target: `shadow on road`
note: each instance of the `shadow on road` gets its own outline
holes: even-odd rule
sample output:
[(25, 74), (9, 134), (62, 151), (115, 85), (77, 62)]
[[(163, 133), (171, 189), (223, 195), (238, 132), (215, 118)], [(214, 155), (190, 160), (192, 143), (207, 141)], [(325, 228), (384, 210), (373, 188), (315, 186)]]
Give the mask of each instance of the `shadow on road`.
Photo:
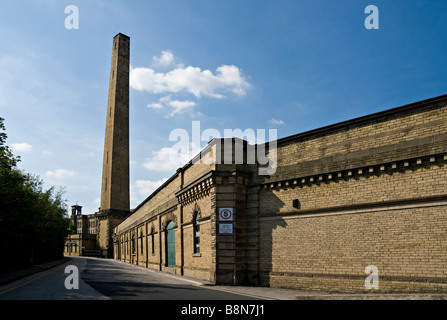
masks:
[(95, 259), (87, 259), (87, 264), (85, 268), (81, 273), (81, 278), (90, 286), (104, 295), (116, 300), (251, 300), (256, 298), (223, 291), (213, 290), (198, 286), (176, 277), (147, 269), (121, 263), (115, 261)]

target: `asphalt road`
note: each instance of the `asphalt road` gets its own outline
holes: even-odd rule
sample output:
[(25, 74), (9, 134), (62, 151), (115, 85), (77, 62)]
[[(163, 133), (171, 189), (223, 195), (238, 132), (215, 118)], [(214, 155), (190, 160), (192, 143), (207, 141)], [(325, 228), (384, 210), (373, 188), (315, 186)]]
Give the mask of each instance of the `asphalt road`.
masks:
[(0, 287), (0, 300), (128, 300), (256, 300), (263, 299), (251, 295), (239, 294), (226, 291), (210, 286), (203, 282), (176, 276), (161, 272), (131, 265), (119, 261), (91, 258), (74, 258), (68, 262), (49, 270), (12, 283), (6, 286)]

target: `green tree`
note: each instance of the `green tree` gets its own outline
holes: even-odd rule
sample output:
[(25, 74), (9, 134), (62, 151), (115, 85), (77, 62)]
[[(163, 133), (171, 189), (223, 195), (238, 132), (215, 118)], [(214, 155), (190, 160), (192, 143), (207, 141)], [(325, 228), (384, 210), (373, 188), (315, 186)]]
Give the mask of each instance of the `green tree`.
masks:
[(5, 128), (4, 123), (4, 119), (0, 117), (0, 169), (11, 169), (11, 168), (16, 166), (18, 161), (20, 161), (20, 158), (13, 155), (10, 149), (6, 144), (7, 134), (4, 132)]
[(36, 176), (21, 171), (16, 167), (21, 158), (14, 155), (6, 144), (7, 136), (5, 132), (4, 119), (0, 117), (0, 254), (0, 271), (4, 271), (9, 269), (50, 260), (62, 257), (64, 243), (69, 227), (69, 219), (66, 214), (67, 206), (63, 197), (64, 193), (62, 189), (56, 192), (53, 187), (47, 190), (43, 189), (43, 181)]

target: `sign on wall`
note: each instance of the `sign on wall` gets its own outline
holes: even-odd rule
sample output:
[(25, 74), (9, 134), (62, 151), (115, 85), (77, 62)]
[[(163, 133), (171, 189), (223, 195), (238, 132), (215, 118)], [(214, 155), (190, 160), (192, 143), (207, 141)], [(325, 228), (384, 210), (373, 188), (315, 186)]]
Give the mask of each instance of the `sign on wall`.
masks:
[(219, 234), (233, 234), (234, 232), (234, 227), (233, 223), (219, 223)]
[(233, 221), (233, 208), (219, 208), (219, 221)]

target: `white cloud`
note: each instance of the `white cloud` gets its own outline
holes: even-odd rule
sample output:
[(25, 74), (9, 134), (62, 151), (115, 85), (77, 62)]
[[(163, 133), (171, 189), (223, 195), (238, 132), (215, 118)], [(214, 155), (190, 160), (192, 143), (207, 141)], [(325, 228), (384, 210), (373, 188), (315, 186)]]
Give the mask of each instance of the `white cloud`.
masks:
[(172, 52), (168, 50), (164, 51), (162, 51), (162, 53), (160, 57), (153, 56), (154, 65), (159, 66), (166, 67), (171, 65), (174, 61), (174, 56)]
[(157, 103), (152, 103), (147, 105), (148, 108), (158, 109), (162, 109), (163, 108), (163, 104), (159, 102), (155, 102)]
[(144, 196), (148, 196), (151, 194), (167, 180), (166, 178), (157, 181), (145, 180), (137, 180), (135, 183), (136, 188), (138, 194)]
[(76, 173), (75, 171), (71, 171), (64, 169), (57, 169), (59, 170), (51, 171), (47, 171), (45, 174), (46, 176), (55, 178), (60, 179), (70, 177), (72, 177), (76, 175)]
[(216, 69), (216, 75), (209, 70), (202, 70), (198, 67), (186, 66), (179, 65), (177, 68), (166, 73), (156, 72), (154, 69), (142, 67), (132, 68), (130, 73), (131, 83), (131, 87), (136, 90), (159, 94), (187, 92), (199, 99), (204, 96), (219, 99), (225, 98), (227, 93), (231, 93), (240, 96), (246, 95), (246, 90), (251, 86), (243, 76), (239, 68), (233, 65), (222, 65)]
[(146, 159), (146, 162), (142, 164), (146, 169), (150, 170), (166, 172), (172, 172), (176, 170), (184, 165), (200, 152), (200, 148), (193, 143), (185, 144), (180, 142), (172, 147), (165, 147), (157, 151), (152, 152), (152, 157)]
[[(237, 66), (233, 65), (222, 65), (215, 70), (215, 73), (209, 70), (203, 70), (199, 67), (187, 66), (183, 64), (174, 64), (175, 58), (173, 52), (166, 50), (161, 53), (160, 57), (154, 56), (152, 67), (170, 67), (172, 70), (165, 72), (155, 71), (154, 68), (142, 67), (131, 67), (130, 74), (130, 85), (133, 89), (150, 93), (164, 95), (156, 102), (151, 103), (146, 106), (149, 108), (162, 110), (167, 106), (170, 110), (169, 116), (173, 116), (177, 114), (192, 110), (198, 103), (189, 99), (184, 99), (185, 95), (192, 95), (196, 100), (205, 97), (216, 99), (224, 99), (231, 95), (240, 96), (244, 96), (250, 87), (249, 83)], [(181, 100), (176, 96), (181, 95)]]
[(171, 116), (175, 115), (177, 113), (181, 113), (192, 108), (192, 107), (196, 106), (196, 102), (187, 100), (182, 101), (180, 100), (171, 100), (171, 95), (169, 95), (159, 99), (159, 101), (148, 105), (147, 108), (161, 109), (165, 106), (169, 106), (173, 109), (169, 116)]
[(270, 119), (272, 120), (269, 120), (270, 123), (274, 125), (283, 125), (285, 122), (282, 120)]
[(45, 156), (51, 156), (55, 154), (51, 151), (45, 150), (42, 152)]
[(196, 103), (192, 101), (184, 101), (174, 100), (168, 102), (168, 105), (175, 109), (173, 111), (171, 114), (172, 115), (176, 114), (174, 113), (179, 113), (196, 105)]
[(27, 143), (13, 143), (15, 144), (11, 144), (11, 148), (12, 148), (14, 152), (25, 153), (30, 152), (32, 149), (32, 145), (31, 145)]
[(177, 169), (186, 163), (190, 158), (183, 158), (172, 148), (164, 147), (158, 151), (154, 151), (152, 158), (148, 158), (146, 162), (142, 164), (146, 169), (166, 172), (169, 171), (173, 171)]

